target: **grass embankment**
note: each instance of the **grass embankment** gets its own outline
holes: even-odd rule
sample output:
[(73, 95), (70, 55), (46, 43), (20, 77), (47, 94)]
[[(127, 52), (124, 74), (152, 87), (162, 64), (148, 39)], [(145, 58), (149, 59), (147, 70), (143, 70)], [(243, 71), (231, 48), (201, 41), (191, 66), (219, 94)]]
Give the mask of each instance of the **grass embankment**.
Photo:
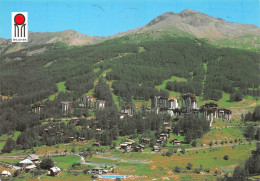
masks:
[(61, 92), (64, 92), (64, 94), (67, 90), (65, 85), (66, 81), (64, 81), (56, 83), (57, 89), (58, 87), (58, 92), (54, 93), (56, 94), (51, 95), (47, 98), (42, 101), (44, 102), (48, 100), (53, 101), (54, 101), (55, 97)]
[(16, 141), (21, 132), (20, 131), (17, 131), (13, 132), (14, 133), (7, 135), (9, 134), (5, 134), (0, 137), (0, 150), (2, 150), (8, 138), (12, 138), (15, 142)]
[[(166, 176), (174, 176), (172, 171), (175, 166), (181, 167), (182, 170), (186, 170), (186, 165), (189, 163), (193, 163), (193, 168), (199, 168), (201, 164), (203, 168), (209, 168), (211, 171), (211, 173), (217, 169), (219, 170), (228, 171), (234, 169), (234, 167), (242, 161), (249, 157), (251, 153), (251, 149), (255, 149), (255, 144), (250, 145), (243, 145), (235, 146), (233, 149), (232, 146), (226, 147), (217, 148), (194, 151), (189, 151), (184, 154), (180, 153), (175, 153), (170, 157), (162, 157), (161, 153), (153, 154), (132, 154), (131, 157), (133, 159), (146, 158), (152, 161), (148, 164), (142, 164), (134, 163), (136, 164), (128, 163), (118, 163), (116, 170), (118, 172), (121, 174), (144, 175), (147, 177), (142, 179), (147, 180), (154, 178), (160, 178)], [(129, 158), (129, 155), (125, 155), (121, 154), (116, 156), (118, 157), (125, 158)], [(225, 160), (223, 159), (224, 155), (229, 155), (229, 159)], [(187, 173), (183, 174), (179, 174), (181, 177)], [(198, 174), (193, 174), (189, 177), (193, 177), (192, 175), (196, 175)]]

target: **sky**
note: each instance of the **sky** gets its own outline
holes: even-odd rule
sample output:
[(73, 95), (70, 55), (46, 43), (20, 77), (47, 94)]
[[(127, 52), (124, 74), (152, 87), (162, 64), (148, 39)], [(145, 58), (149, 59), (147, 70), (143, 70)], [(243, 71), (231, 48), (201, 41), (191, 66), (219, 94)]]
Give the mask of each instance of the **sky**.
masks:
[(0, 0), (0, 37), (10, 39), (11, 37), (11, 12), (28, 12), (28, 30), (35, 32), (54, 32), (72, 29), (78, 32), (89, 35), (102, 36), (107, 36), (139, 27), (148, 23), (154, 18), (161, 14), (171, 11), (177, 13), (185, 9), (192, 9), (209, 15), (218, 18), (222, 18), (228, 21), (233, 22), (247, 24), (253, 24), (260, 27), (260, 0)]

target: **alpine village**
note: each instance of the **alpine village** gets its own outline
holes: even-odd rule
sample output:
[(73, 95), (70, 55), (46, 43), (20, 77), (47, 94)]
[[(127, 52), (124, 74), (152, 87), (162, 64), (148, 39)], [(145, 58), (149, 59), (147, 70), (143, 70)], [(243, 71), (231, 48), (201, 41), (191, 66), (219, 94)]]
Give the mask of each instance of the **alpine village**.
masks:
[(260, 46), (260, 28), (256, 26), (229, 22), (220, 18), (215, 18), (190, 9), (178, 13), (168, 12), (157, 17), (144, 26), (107, 37), (97, 37), (85, 35), (72, 30), (50, 33), (39, 33), (29, 32), (30, 41), (26, 43), (11, 43), (11, 39), (0, 39), (0, 168), (1, 180), (67, 180), (71, 181), (80, 180), (204, 180), (233, 181), (260, 180), (260, 78), (259, 74)]

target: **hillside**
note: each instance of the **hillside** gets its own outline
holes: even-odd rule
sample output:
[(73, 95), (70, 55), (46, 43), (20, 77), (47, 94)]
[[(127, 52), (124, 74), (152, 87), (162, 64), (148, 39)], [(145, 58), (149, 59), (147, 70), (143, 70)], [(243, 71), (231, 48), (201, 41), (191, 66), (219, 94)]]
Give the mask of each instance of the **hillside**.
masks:
[(187, 9), (179, 13), (168, 12), (161, 15), (157, 17), (151, 21), (146, 25), (138, 28), (117, 34), (112, 37), (118, 37), (129, 34), (134, 34), (145, 33), (146, 31), (150, 31), (161, 32), (163, 36), (165, 33), (169, 33), (173, 36), (194, 36), (194, 37), (207, 39), (214, 44), (226, 47), (238, 48), (253, 49), (259, 49), (260, 45), (260, 28), (254, 25), (249, 25), (236, 23), (232, 23), (220, 18), (215, 18), (199, 12), (189, 9)]
[[(219, 48), (210, 44), (203, 40), (192, 37), (170, 36), (165, 32), (163, 39), (159, 36), (154, 39), (136, 41), (138, 37), (132, 38), (128, 35), (93, 45), (83, 46), (69, 46), (61, 42), (37, 45), (11, 53), (0, 55), (0, 118), (0, 142), (2, 169), (7, 169), (6, 163), (13, 165), (19, 162), (28, 154), (47, 155), (63, 170), (55, 179), (68, 180), (75, 179), (90, 180), (91, 175), (87, 171), (97, 167), (113, 168), (116, 175), (124, 175), (131, 180), (173, 179), (178, 180), (215, 180), (221, 178), (226, 174), (230, 175), (238, 164), (248, 158), (255, 147), (255, 140), (259, 140), (260, 134), (259, 122), (241, 121), (241, 111), (254, 111), (255, 107), (260, 104), (259, 97), (259, 54), (251, 51), (227, 48)], [(187, 117), (172, 117), (167, 114), (158, 114), (154, 111), (144, 111), (151, 106), (151, 97), (158, 95), (166, 97), (170, 96), (179, 99), (181, 94), (188, 92), (196, 94), (199, 106), (207, 102), (217, 102), (220, 107), (236, 110), (234, 120), (223, 120), (215, 119), (212, 127), (209, 126), (209, 121), (204, 118), (191, 115)], [(98, 100), (106, 100), (105, 109), (99, 109), (82, 107), (82, 94), (92, 95)], [(41, 169), (34, 172), (26, 173), (22, 170), (14, 180), (41, 178), (43, 180), (54, 179), (46, 174), (48, 171)], [(135, 112), (132, 116), (119, 117), (119, 112), (124, 105), (134, 106)], [(169, 136), (161, 144), (156, 142), (166, 130), (165, 122), (170, 127)], [(66, 113), (62, 109), (61, 102), (68, 101), (72, 103), (72, 109)], [(124, 154), (125, 150), (121, 148), (122, 144), (130, 141), (134, 147), (127, 149), (130, 154)], [(44, 106), (39, 113), (32, 112), (32, 106), (39, 103)], [(230, 101), (230, 95), (242, 94), (242, 101)], [(145, 147), (136, 155), (136, 149), (140, 144)], [(151, 143), (144, 143), (141, 138), (149, 138)], [(153, 146), (159, 146), (161, 151), (155, 152)], [(180, 140), (180, 145), (174, 143), (174, 139)], [(246, 141), (249, 136), (253, 141)], [(181, 129), (186, 131), (179, 135)]]
[(0, 53), (8, 53), (20, 50), (20, 49), (32, 47), (32, 46), (50, 43), (62, 42), (69, 46), (76, 45), (92, 45), (110, 39), (115, 39), (120, 37), (127, 38), (126, 43), (133, 42), (141, 42), (179, 37), (189, 37), (206, 39), (210, 42), (218, 46), (236, 48), (247, 49), (259, 51), (260, 43), (260, 28), (254, 25), (249, 25), (229, 22), (223, 19), (215, 18), (199, 12), (189, 9), (187, 9), (179, 13), (168, 12), (158, 16), (152, 20), (146, 25), (124, 32), (118, 33), (112, 36), (102, 37), (86, 35), (77, 32), (73, 30), (69, 30), (57, 32), (47, 32), (43, 33), (37, 32), (29, 32), (29, 43), (11, 43), (11, 40), (4, 39), (0, 39)]
[[(259, 88), (258, 61), (259, 54), (247, 51), (225, 48), (217, 48), (204, 41), (192, 38), (173, 38), (169, 40), (154, 41), (139, 43), (128, 43), (118, 44), (121, 38), (107, 41), (101, 44), (71, 48), (59, 43), (37, 46), (27, 49), (4, 55), (0, 57), (0, 91), (3, 96), (16, 97), (26, 104), (44, 100), (47, 97), (54, 94), (58, 90), (55, 83), (64, 82), (67, 90), (72, 92), (73, 97), (79, 97), (84, 93), (91, 91), (96, 83), (97, 77), (104, 76), (109, 84), (115, 100), (119, 97), (128, 104), (136, 100), (149, 101), (152, 96), (157, 95), (172, 95), (176, 96), (175, 92), (179, 93), (186, 93), (188, 92), (196, 94), (200, 100), (213, 100), (217, 101), (222, 100), (222, 96), (227, 102), (229, 99), (229, 95), (239, 92), (245, 97), (248, 96), (253, 100), (259, 96)], [(174, 82), (175, 80), (170, 80), (172, 76), (186, 80), (185, 82)], [(35, 53), (40, 49), (44, 49), (49, 50), (42, 53)], [(157, 87), (161, 85), (166, 80), (161, 92)], [(234, 106), (235, 102), (227, 107), (226, 108)]]
[(105, 40), (106, 38), (102, 37), (86, 35), (77, 32), (73, 30), (65, 30), (67, 31), (53, 32), (43, 32), (45, 33), (37, 32), (29, 32), (28, 37), (29, 35), (29, 42), (23, 43), (12, 43), (10, 39), (0, 39), (0, 53), (8, 53), (31, 47), (38, 45), (54, 43), (58, 42), (62, 42), (69, 46), (80, 45), (88, 45), (97, 43)]

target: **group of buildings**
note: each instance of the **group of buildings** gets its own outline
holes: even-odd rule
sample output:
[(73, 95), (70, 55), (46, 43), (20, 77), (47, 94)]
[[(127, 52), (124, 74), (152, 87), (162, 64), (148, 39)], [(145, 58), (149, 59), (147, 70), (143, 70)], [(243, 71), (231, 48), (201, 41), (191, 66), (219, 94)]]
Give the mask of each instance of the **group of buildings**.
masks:
[(180, 107), (179, 108), (178, 100), (174, 98), (170, 99), (163, 97), (159, 96), (155, 96), (152, 100), (152, 109), (156, 109), (157, 113), (162, 112), (167, 112), (172, 116), (179, 116), (183, 114), (192, 113), (198, 116), (204, 116), (209, 120), (213, 121), (213, 118), (217, 118), (225, 120), (231, 120), (231, 116), (232, 112), (230, 110), (218, 107), (218, 104), (214, 103), (207, 103), (203, 105), (199, 108), (197, 106), (196, 96), (193, 94), (187, 93), (189, 94), (183, 94), (181, 97), (182, 106)]
[[(18, 163), (21, 169), (28, 173), (37, 168), (36, 164), (39, 164), (40, 162), (39, 156), (34, 154), (31, 154), (29, 155), (23, 160)], [(49, 169), (48, 174), (49, 175), (53, 176), (57, 175), (61, 173), (61, 169), (57, 167), (53, 167)]]
[[(181, 96), (181, 102), (182, 104), (180, 108), (177, 98), (170, 98), (170, 99), (160, 96), (155, 96), (152, 100), (152, 109), (157, 111), (157, 113), (162, 112), (168, 112), (172, 116), (178, 116), (189, 113), (192, 113), (198, 116), (204, 116), (209, 120), (213, 121), (213, 118), (217, 118), (225, 120), (231, 120), (231, 116), (232, 112), (230, 110), (218, 107), (217, 103), (207, 103), (203, 105), (199, 108), (197, 106), (196, 95), (188, 93)], [(82, 104), (79, 104), (80, 107), (84, 107), (90, 109), (98, 109), (100, 110), (105, 108), (106, 104), (106, 100), (99, 100), (95, 98), (91, 95), (83, 94), (81, 100)], [(127, 115), (132, 116), (134, 112), (133, 107), (129, 106), (124, 106), (119, 113), (120, 119)], [(72, 102), (66, 101), (61, 102), (62, 111), (65, 115), (71, 112), (72, 106)], [(36, 113), (40, 113), (44, 106), (40, 103), (32, 105), (32, 112)]]

